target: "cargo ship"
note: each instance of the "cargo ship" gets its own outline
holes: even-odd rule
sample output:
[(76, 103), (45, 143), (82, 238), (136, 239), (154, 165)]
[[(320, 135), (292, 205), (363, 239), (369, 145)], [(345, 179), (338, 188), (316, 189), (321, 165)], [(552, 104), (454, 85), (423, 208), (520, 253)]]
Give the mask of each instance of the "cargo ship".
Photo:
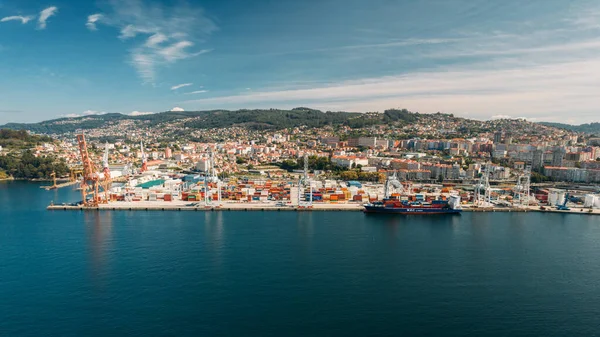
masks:
[(364, 205), (364, 212), (369, 213), (407, 214), (423, 215), (434, 214), (459, 214), (463, 211), (460, 206), (460, 196), (449, 196), (449, 200), (436, 200), (429, 202), (418, 201), (414, 202), (405, 201), (393, 198), (387, 198), (382, 201), (375, 202)]

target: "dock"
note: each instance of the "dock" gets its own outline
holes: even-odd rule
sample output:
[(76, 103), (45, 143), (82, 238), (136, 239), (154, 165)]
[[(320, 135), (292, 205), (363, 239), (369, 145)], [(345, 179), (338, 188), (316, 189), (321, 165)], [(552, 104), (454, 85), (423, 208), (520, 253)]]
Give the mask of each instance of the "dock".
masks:
[(40, 186), (40, 188), (42, 188), (46, 190), (50, 190), (57, 189), (74, 185), (79, 183), (79, 181), (67, 181), (67, 182), (55, 185), (45, 186)]
[[(238, 211), (246, 212), (250, 211), (301, 212), (317, 212), (321, 211), (334, 212), (363, 212), (363, 207), (359, 204), (316, 204), (311, 208), (304, 208), (296, 206), (276, 206), (272, 204), (232, 203), (226, 203), (219, 206), (207, 206), (203, 205), (191, 206), (185, 204), (175, 203), (170, 204), (166, 203), (146, 202), (120, 202), (116, 203), (102, 204), (96, 207), (92, 207), (68, 205), (51, 205), (46, 208), (52, 211), (185, 211), (202, 212), (209, 211), (213, 212), (234, 211)], [(532, 207), (510, 208), (506, 207), (484, 208), (464, 207), (462, 212), (485, 212), (489, 213), (498, 212), (516, 212), (518, 213), (531, 212), (594, 215), (600, 215), (600, 209), (576, 208), (572, 208), (569, 210), (545, 209), (543, 210), (538, 207)]]

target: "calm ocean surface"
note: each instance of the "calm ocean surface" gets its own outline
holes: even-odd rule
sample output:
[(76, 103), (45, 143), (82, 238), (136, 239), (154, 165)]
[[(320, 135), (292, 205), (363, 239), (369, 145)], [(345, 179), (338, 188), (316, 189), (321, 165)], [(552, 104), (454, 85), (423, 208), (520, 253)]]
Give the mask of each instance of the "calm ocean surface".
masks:
[(53, 191), (42, 190), (36, 184), (20, 182), (0, 183), (0, 336), (433, 336), (590, 336), (600, 334), (600, 217), (533, 213), (480, 213), (446, 217), (413, 217), (335, 212), (296, 213), (288, 212), (51, 212), (44, 209), (50, 202), (79, 201), (78, 193), (70, 188)]

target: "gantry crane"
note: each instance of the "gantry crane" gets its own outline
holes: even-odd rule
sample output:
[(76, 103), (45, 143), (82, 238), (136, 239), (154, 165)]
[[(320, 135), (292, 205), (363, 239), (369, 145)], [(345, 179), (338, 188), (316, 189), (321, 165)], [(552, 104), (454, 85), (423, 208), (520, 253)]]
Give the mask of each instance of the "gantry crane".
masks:
[(144, 152), (144, 147), (143, 142), (140, 142), (141, 152), (142, 162), (142, 166), (140, 171), (143, 172), (147, 171), (148, 170), (147, 165), (147, 161), (146, 156)]
[(83, 175), (81, 183), (82, 202), (84, 206), (94, 207), (98, 206), (99, 197), (98, 193), (99, 189), (99, 176), (95, 167), (95, 166), (90, 157), (87, 149), (87, 145), (84, 134), (82, 133), (77, 135), (77, 139), (83, 168)]
[(109, 199), (110, 201), (109, 192), (112, 186), (112, 180), (109, 167), (109, 145), (107, 142), (105, 145), (105, 152), (103, 158), (103, 170), (104, 180), (102, 181), (102, 185), (105, 195), (105, 200), (107, 203)]
[[(304, 155), (304, 165), (303, 176), (299, 179), (298, 186), (298, 196), (297, 194), (298, 202), (298, 208), (313, 208), (313, 186), (308, 174), (308, 167), (309, 161), (307, 152)], [(308, 186), (309, 190), (309, 196), (310, 197), (306, 198), (305, 191)]]

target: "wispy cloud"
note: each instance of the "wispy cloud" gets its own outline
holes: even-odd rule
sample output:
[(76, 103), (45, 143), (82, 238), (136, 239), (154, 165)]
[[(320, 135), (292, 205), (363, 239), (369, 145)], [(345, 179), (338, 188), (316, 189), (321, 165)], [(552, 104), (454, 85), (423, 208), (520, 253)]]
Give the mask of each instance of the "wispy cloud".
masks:
[(175, 107), (173, 108), (169, 111), (174, 112), (181, 112), (186, 110), (180, 107)]
[(490, 118), (494, 120), (499, 119), (513, 119), (515, 118), (509, 115), (495, 115), (491, 116), (492, 117)]
[(131, 63), (135, 68), (139, 74), (141, 78), (151, 83), (155, 78), (155, 59), (153, 55), (145, 54), (142, 50), (137, 50), (132, 52), (131, 57)]
[(32, 20), (35, 17), (31, 16), (23, 16), (20, 15), (16, 16), (10, 16), (0, 19), (0, 22), (17, 21), (21, 21), (22, 24), (25, 24)]
[(45, 29), (47, 25), (47, 21), (50, 17), (55, 15), (58, 11), (58, 8), (55, 6), (51, 6), (41, 11), (38, 20), (38, 29)]
[(103, 15), (101, 14), (91, 14), (93, 15), (89, 15), (87, 20), (86, 27), (90, 30), (94, 31), (98, 29), (97, 28), (96, 23), (102, 19)]
[(134, 111), (128, 114), (131, 116), (138, 116), (154, 114), (153, 112), (146, 112)]
[(399, 40), (397, 39), (379, 43), (369, 43), (349, 45), (337, 46), (324, 48), (306, 49), (294, 49), (286, 51), (280, 51), (261, 54), (259, 55), (268, 55), (272, 56), (281, 55), (320, 53), (329, 52), (344, 52), (361, 50), (365, 50), (371, 52), (375, 49), (407, 47), (411, 47), (425, 45), (444, 45), (462, 40), (462, 38), (433, 38), (431, 39), (403, 39)]
[(427, 112), (448, 111), (475, 118), (487, 118), (512, 112), (548, 120), (560, 119), (556, 112), (567, 110), (577, 112), (577, 116), (582, 119), (597, 117), (597, 107), (600, 103), (597, 89), (600, 85), (600, 60), (592, 60), (525, 67), (514, 66), (496, 70), (490, 63), (451, 69), (447, 68), (432, 71), (335, 83), (327, 86), (320, 85), (312, 88), (277, 91), (265, 91), (245, 92), (240, 94), (187, 101), (182, 103), (228, 108), (310, 105), (319, 108), (329, 109), (334, 105), (336, 110), (363, 111), (380, 111), (393, 107), (405, 107), (416, 111)]
[[(577, 13), (577, 19), (554, 25), (532, 22), (521, 25), (517, 23), (504, 31), (500, 30), (472, 32), (442, 32), (446, 37), (421, 40), (392, 41), (385, 43), (354, 45), (313, 50), (327, 56), (337, 56), (336, 61), (350, 56), (366, 65), (372, 64), (375, 58), (380, 57), (391, 64), (406, 62), (417, 66), (405, 69), (389, 76), (372, 77), (364, 76), (349, 80), (306, 80), (306, 77), (287, 83), (284, 90), (278, 85), (226, 93), (221, 96), (183, 101), (191, 108), (203, 107), (226, 108), (252, 108), (310, 106), (327, 110), (378, 111), (394, 107), (403, 107), (422, 112), (446, 111), (473, 118), (523, 118), (554, 121), (560, 121), (568, 111), (572, 121), (581, 122), (598, 121), (600, 74), (600, 37), (599, 14), (583, 9)], [(373, 48), (379, 48), (375, 54)]]
[(148, 38), (146, 42), (146, 46), (149, 47), (154, 48), (156, 47), (160, 44), (168, 40), (168, 37), (165, 35), (161, 33), (156, 33)]
[(81, 113), (73, 113), (62, 115), (60, 116), (62, 117), (73, 118), (89, 116), (100, 115), (108, 113), (104, 111), (88, 110), (86, 110)]
[(184, 94), (199, 94), (208, 92), (208, 90), (197, 90), (199, 91), (188, 92)]
[[(102, 13), (101, 23), (119, 28), (120, 33), (119, 38), (124, 41), (130, 41), (134, 45), (130, 50), (130, 62), (135, 68), (144, 82), (151, 83), (155, 82), (158, 68), (164, 65), (174, 63), (181, 60), (197, 56), (210, 51), (206, 49), (193, 50), (195, 46), (206, 39), (218, 27), (204, 13), (203, 9), (183, 4), (169, 7), (157, 3), (153, 4), (139, 0), (109, 0), (110, 8), (106, 13)], [(143, 41), (139, 40), (143, 36)]]
[(193, 83), (185, 83), (177, 85), (171, 87), (171, 90), (175, 90), (185, 87), (193, 85)]

